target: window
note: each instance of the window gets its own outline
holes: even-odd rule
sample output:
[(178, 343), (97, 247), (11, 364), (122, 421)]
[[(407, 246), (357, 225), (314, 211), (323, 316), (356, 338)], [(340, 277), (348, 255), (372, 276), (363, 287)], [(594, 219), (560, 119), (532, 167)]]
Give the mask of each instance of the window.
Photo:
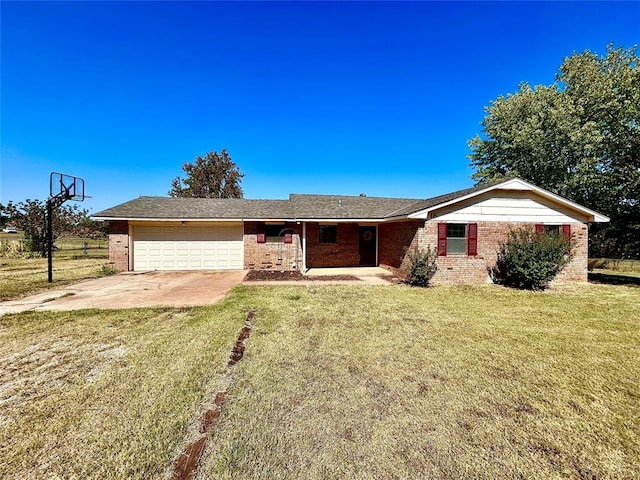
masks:
[(337, 243), (337, 225), (319, 225), (319, 243)]
[(284, 222), (268, 222), (266, 223), (259, 223), (257, 226), (257, 232), (256, 239), (257, 243), (282, 243), (280, 242), (288, 243), (292, 243), (293, 235), (296, 231), (291, 228), (287, 228)]
[(279, 233), (285, 228), (284, 224), (265, 224), (265, 228), (266, 242), (281, 242), (283, 238)]
[(562, 234), (565, 238), (570, 239), (572, 235), (571, 230), (571, 224), (553, 225), (535, 224), (535, 229), (536, 233), (540, 234), (545, 233)]
[(465, 254), (467, 250), (466, 245), (467, 224), (447, 224), (447, 254)]
[(437, 223), (438, 240), (437, 247), (439, 256), (445, 256), (449, 254), (456, 255), (478, 256), (478, 223), (461, 224), (449, 223)]

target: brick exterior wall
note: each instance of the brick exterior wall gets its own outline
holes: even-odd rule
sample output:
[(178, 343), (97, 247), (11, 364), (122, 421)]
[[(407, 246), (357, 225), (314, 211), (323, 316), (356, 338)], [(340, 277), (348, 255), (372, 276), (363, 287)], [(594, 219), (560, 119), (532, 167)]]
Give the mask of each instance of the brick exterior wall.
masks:
[(116, 271), (129, 271), (129, 230), (128, 221), (109, 221), (109, 259)]
[[(488, 269), (495, 264), (497, 251), (511, 228), (534, 224), (495, 222), (478, 222), (478, 255), (471, 257), (464, 255), (451, 255), (438, 257), (438, 269), (432, 283), (489, 283)], [(437, 242), (437, 229), (438, 219), (426, 221), (416, 220), (378, 224), (378, 264), (396, 269), (406, 270), (406, 251), (416, 246), (436, 248)], [(291, 221), (282, 226), (294, 230), (291, 245), (280, 242), (257, 243), (257, 237), (259, 222), (244, 222), (244, 269), (296, 270), (301, 268), (303, 263), (301, 242), (302, 226)], [(319, 223), (308, 223), (306, 228), (307, 240), (307, 267), (338, 267), (359, 266), (359, 225), (355, 223), (337, 223), (337, 243), (319, 243)], [(587, 225), (580, 223), (571, 223), (571, 234), (575, 245), (574, 258), (557, 277), (556, 282), (587, 281), (588, 241)], [(129, 271), (129, 226), (127, 221), (109, 221), (109, 259), (117, 271)]]
[(558, 276), (555, 281), (562, 282), (588, 282), (588, 228), (586, 224), (578, 223), (573, 223), (571, 226), (571, 236), (574, 243), (574, 256), (572, 260), (563, 270)]
[(418, 245), (418, 233), (424, 225), (424, 220), (415, 220), (413, 221), (406, 221), (380, 224), (378, 230), (379, 234), (378, 245), (379, 252), (378, 253), (379, 264), (388, 266), (394, 268), (402, 268), (406, 255), (408, 249), (413, 248)]
[(302, 268), (301, 226), (291, 222), (283, 224), (282, 229), (288, 228), (296, 231), (292, 237), (292, 243), (288, 244), (281, 242), (272, 242), (258, 243), (257, 240), (258, 229), (261, 222), (244, 222), (244, 269), (267, 270), (294, 270)]
[[(437, 261), (438, 269), (432, 280), (433, 284), (442, 283), (453, 283), (457, 284), (472, 283), (486, 283), (491, 281), (488, 274), (488, 269), (494, 265), (501, 242), (505, 241), (510, 229), (528, 225), (534, 227), (532, 223), (477, 222), (478, 228), (478, 255), (472, 257), (465, 255), (454, 255), (440, 256)], [(580, 223), (571, 223), (571, 235), (575, 245), (574, 256), (572, 260), (558, 276), (555, 281), (559, 282), (578, 281), (587, 281), (587, 267), (588, 255), (587, 251), (588, 237), (587, 225)], [(409, 245), (418, 245), (423, 248), (430, 247), (434, 249), (437, 245), (437, 229), (438, 219), (426, 221), (423, 228), (418, 228)], [(400, 268), (406, 267), (406, 259), (401, 263)], [(384, 263), (391, 266), (396, 267), (390, 263)]]
[(319, 223), (308, 223), (306, 229), (307, 268), (318, 267), (346, 267), (359, 265), (359, 225), (356, 223), (337, 223), (337, 243), (319, 243)]

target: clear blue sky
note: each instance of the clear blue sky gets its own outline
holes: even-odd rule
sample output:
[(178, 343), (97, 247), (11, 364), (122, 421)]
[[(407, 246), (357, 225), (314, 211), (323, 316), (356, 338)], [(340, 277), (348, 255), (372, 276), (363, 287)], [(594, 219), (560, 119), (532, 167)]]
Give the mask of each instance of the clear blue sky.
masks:
[(467, 140), (480, 131), (485, 106), (499, 95), (516, 91), (519, 83), (551, 84), (564, 57), (587, 49), (603, 54), (608, 43), (629, 48), (640, 39), (640, 2), (521, 2), (301, 3), (192, 2), (0, 2), (1, 29), (1, 203), (48, 197), (48, 172), (57, 171), (85, 177), (88, 199), (83, 206), (95, 212), (141, 195), (167, 195), (172, 178), (182, 174), (181, 164), (209, 151), (226, 148), (245, 176), (242, 185), (246, 198), (286, 198), (289, 193), (360, 194), (423, 198), (471, 186)]

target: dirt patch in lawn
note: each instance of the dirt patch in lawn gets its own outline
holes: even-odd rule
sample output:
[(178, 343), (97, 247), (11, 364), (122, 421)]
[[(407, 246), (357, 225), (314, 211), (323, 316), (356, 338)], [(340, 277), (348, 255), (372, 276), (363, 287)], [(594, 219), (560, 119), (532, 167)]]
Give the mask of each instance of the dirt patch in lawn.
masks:
[(308, 277), (304, 275), (299, 271), (288, 271), (266, 270), (250, 270), (246, 276), (244, 281), (306, 281), (310, 280), (317, 281), (332, 281), (341, 280), (356, 281), (361, 280), (357, 277), (352, 275), (328, 275)]
[[(203, 416), (199, 430), (200, 436), (197, 440), (189, 444), (175, 460), (173, 464), (171, 480), (192, 480), (195, 476), (197, 467), (211, 429), (220, 415), (225, 398), (228, 392), (228, 388), (225, 390), (217, 392), (212, 407), (206, 410)], [(239, 335), (235, 345), (230, 355), (227, 367), (227, 376), (231, 378), (232, 372), (231, 368), (239, 362), (243, 357), (246, 346), (246, 341), (250, 335), (252, 327), (252, 320), (255, 314), (255, 311), (249, 311), (246, 318), (245, 323)]]

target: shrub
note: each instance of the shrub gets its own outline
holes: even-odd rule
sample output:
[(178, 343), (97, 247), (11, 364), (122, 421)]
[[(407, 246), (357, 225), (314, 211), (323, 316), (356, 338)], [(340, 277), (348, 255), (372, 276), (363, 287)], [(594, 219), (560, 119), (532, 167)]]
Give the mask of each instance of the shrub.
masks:
[(437, 268), (437, 251), (428, 247), (424, 249), (416, 247), (415, 248), (407, 252), (407, 257), (409, 272), (406, 279), (406, 283), (415, 286), (427, 287)]
[(19, 258), (24, 256), (25, 252), (24, 244), (22, 239), (14, 239), (6, 240), (2, 239), (4, 240), (0, 240), (0, 257), (13, 258)]
[(494, 282), (500, 284), (521, 289), (536, 290), (544, 290), (548, 284), (564, 267), (572, 259), (572, 241), (559, 233), (552, 232), (546, 233), (536, 233), (532, 227), (523, 227), (509, 232), (508, 240), (500, 246), (495, 267), (490, 270)]
[(35, 255), (37, 254), (43, 256), (45, 256), (47, 242), (45, 237), (41, 235), (33, 234), (25, 234), (24, 241), (24, 246), (25, 250)]
[(114, 262), (108, 262), (102, 265), (100, 270), (99, 275), (104, 276), (110, 276), (116, 274), (117, 272), (113, 263)]

